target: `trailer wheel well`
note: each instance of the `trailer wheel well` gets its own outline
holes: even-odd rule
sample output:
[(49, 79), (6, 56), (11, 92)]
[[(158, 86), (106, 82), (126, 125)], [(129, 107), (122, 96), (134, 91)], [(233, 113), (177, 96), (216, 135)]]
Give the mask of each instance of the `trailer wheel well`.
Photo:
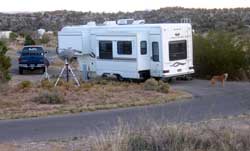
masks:
[(150, 74), (150, 70), (145, 70), (143, 71), (139, 71), (140, 78), (144, 80), (146, 80), (150, 78), (151, 77)]
[(114, 74), (116, 77), (118, 81), (124, 81), (124, 78), (119, 74)]

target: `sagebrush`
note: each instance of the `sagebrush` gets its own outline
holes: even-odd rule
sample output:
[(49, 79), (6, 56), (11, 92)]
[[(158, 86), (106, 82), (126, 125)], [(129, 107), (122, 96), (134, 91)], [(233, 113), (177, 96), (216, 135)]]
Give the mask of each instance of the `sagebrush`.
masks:
[(49, 90), (42, 91), (39, 95), (32, 99), (32, 101), (40, 104), (61, 104), (65, 103), (65, 99), (64, 96), (56, 89), (55, 89), (48, 91)]
[(121, 125), (113, 131), (111, 132), (93, 139), (92, 150), (95, 151), (153, 151), (250, 151), (250, 137), (249, 133), (242, 134), (230, 129), (215, 130), (208, 127), (195, 127), (191, 125), (160, 125), (155, 123), (150, 125), (144, 124), (140, 127), (135, 129), (130, 128), (126, 125)]
[(150, 79), (149, 79), (146, 81), (145, 82), (143, 86), (144, 86), (144, 90), (153, 91), (161, 92), (166, 93), (168, 93), (170, 89), (170, 85), (169, 84), (162, 81), (158, 81), (152, 78)]

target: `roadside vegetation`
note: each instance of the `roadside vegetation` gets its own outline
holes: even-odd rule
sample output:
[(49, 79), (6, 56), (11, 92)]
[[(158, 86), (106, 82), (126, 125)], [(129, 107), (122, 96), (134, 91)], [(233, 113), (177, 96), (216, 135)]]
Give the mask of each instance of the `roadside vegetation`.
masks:
[(210, 79), (212, 75), (219, 75), (224, 73), (228, 73), (231, 80), (250, 80), (250, 41), (246, 36), (242, 35), (237, 35), (236, 33), (222, 32), (218, 32), (212, 31), (202, 35), (197, 33), (194, 37), (194, 66), (196, 71), (195, 75), (200, 78)]
[(6, 82), (10, 80), (11, 78), (10, 73), (9, 75), (9, 70), (11, 66), (11, 60), (10, 58), (6, 56), (6, 54), (8, 50), (5, 43), (1, 41), (0, 42), (0, 82), (1, 84)]
[(93, 134), (90, 136), (85, 135), (76, 137), (66, 138), (41, 142), (32, 142), (8, 144), (0, 144), (0, 147), (12, 151), (12, 150), (19, 151), (27, 150), (46, 151), (250, 151), (250, 127), (249, 123), (250, 119), (248, 114), (244, 116), (240, 116), (221, 119), (215, 119), (198, 123), (189, 123), (171, 124), (162, 122), (150, 121), (144, 117), (137, 121), (136, 126), (130, 125), (118, 119), (118, 126), (104, 133)]
[(122, 123), (113, 131), (109, 133), (95, 138), (91, 146), (91, 150), (96, 151), (158, 151), (246, 151), (250, 150), (250, 140), (249, 125), (247, 129), (242, 129), (238, 130), (233, 129), (230, 125), (224, 125), (224, 128), (215, 128), (216, 121), (213, 121), (213, 126), (204, 123), (200, 124), (187, 124), (183, 123), (178, 125), (170, 124), (160, 124), (156, 122), (149, 122), (142, 124), (138, 127), (134, 129), (130, 128), (130, 126)]

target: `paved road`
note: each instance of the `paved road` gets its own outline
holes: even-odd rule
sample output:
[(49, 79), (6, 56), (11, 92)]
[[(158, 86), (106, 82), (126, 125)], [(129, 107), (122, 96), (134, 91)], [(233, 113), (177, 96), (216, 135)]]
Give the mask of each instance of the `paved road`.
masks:
[(220, 86), (215, 87), (211, 87), (208, 81), (194, 80), (192, 81), (185, 81), (175, 82), (172, 84), (174, 88), (182, 89), (193, 93), (194, 97), (193, 99), (173, 102), (167, 104), (144, 107), (140, 107), (125, 109), (120, 109), (108, 111), (102, 111), (90, 113), (82, 113), (74, 115), (50, 117), (48, 118), (28, 119), (11, 121), (0, 121), (0, 142), (13, 141), (33, 141), (48, 140), (69, 137), (87, 135), (95, 133), (104, 132), (104, 133), (114, 127), (119, 119), (132, 125), (136, 125), (140, 123), (140, 121), (147, 119), (152, 119), (159, 122), (196, 122), (213, 118), (218, 118), (231, 115), (237, 115), (245, 113), (250, 113), (250, 83), (241, 83), (231, 82), (226, 84), (225, 88), (221, 88)]

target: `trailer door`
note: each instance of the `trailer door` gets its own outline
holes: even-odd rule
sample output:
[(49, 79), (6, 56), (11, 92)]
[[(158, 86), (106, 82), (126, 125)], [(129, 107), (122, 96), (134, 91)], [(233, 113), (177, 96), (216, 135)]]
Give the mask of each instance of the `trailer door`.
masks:
[(151, 76), (156, 77), (160, 77), (161, 75), (161, 68), (160, 63), (162, 59), (161, 58), (161, 40), (160, 35), (150, 35), (150, 47), (151, 55), (150, 72)]

